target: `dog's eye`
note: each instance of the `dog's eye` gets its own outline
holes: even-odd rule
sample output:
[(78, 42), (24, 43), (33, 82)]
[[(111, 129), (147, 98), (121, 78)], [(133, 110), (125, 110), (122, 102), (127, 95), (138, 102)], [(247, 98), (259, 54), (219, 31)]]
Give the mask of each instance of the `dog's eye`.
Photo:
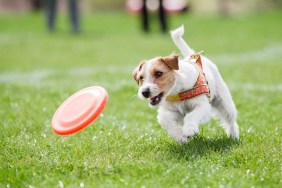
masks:
[(156, 79), (157, 78), (161, 77), (163, 73), (159, 71), (158, 70), (155, 74)]
[(142, 85), (142, 83), (144, 80), (143, 76), (140, 76), (138, 80), (138, 84), (141, 85)]

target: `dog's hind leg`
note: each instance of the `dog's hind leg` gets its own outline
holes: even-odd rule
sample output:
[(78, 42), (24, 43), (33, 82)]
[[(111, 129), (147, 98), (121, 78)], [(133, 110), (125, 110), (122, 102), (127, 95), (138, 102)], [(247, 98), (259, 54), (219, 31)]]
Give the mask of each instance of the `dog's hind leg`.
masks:
[(214, 110), (215, 115), (220, 121), (223, 127), (225, 128), (226, 134), (234, 139), (239, 139), (239, 131), (238, 126), (236, 121), (237, 117), (237, 112), (229, 90), (224, 82), (221, 77), (220, 82), (222, 82), (217, 84), (217, 94), (214, 98), (212, 102), (213, 112)]

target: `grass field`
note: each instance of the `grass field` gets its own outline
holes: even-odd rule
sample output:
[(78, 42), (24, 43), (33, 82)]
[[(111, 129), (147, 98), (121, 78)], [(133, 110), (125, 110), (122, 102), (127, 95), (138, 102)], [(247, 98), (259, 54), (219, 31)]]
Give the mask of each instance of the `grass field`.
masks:
[[(282, 187), (282, 132), (281, 128), (282, 120), (282, 10), (253, 15), (227, 18), (180, 15), (170, 17), (170, 25), (172, 29), (183, 23), (186, 29), (185, 38), (196, 51), (204, 50), (206, 55), (216, 63), (231, 91), (238, 110), (241, 139), (239, 143), (226, 138), (224, 132), (217, 122), (212, 121), (202, 126), (198, 136), (185, 145), (180, 145), (173, 141), (157, 123), (155, 110), (149, 109), (147, 103), (136, 98), (137, 88), (130, 74), (140, 60), (160, 55), (167, 55), (177, 50), (169, 36), (160, 34), (156, 22), (152, 33), (146, 35), (140, 32), (138, 18), (121, 13), (99, 13), (92, 15), (86, 15), (83, 19), (83, 33), (76, 37), (69, 33), (68, 24), (64, 16), (60, 16), (58, 32), (51, 34), (45, 32), (43, 14), (7, 15), (0, 18), (0, 187)], [(90, 85), (100, 85), (106, 88), (109, 93), (109, 102), (101, 117), (90, 126), (77, 134), (65, 137), (55, 135), (50, 126), (53, 114), (58, 106), (71, 94)]]

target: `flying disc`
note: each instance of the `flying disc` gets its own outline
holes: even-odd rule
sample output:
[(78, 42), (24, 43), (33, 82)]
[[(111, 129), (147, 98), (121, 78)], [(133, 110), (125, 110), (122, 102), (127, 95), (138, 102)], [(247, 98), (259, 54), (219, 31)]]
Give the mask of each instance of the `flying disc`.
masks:
[(62, 135), (69, 135), (77, 132), (83, 129), (92, 123), (101, 113), (105, 107), (108, 99), (108, 95), (106, 90), (99, 86), (92, 86), (81, 90), (75, 93), (63, 102), (59, 107), (55, 113), (52, 120), (52, 127), (55, 133)]

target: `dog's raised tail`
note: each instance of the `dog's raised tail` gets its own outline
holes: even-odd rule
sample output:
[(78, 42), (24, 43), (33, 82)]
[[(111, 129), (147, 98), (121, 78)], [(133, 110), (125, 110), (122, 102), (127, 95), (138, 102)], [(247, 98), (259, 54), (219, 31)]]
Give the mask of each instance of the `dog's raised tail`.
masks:
[(182, 37), (184, 33), (184, 27), (183, 25), (174, 30), (170, 32), (171, 34), (171, 36), (175, 44), (179, 49), (183, 55), (185, 59), (186, 58), (190, 56), (194, 53), (194, 50), (189, 47), (187, 43), (186, 43)]

